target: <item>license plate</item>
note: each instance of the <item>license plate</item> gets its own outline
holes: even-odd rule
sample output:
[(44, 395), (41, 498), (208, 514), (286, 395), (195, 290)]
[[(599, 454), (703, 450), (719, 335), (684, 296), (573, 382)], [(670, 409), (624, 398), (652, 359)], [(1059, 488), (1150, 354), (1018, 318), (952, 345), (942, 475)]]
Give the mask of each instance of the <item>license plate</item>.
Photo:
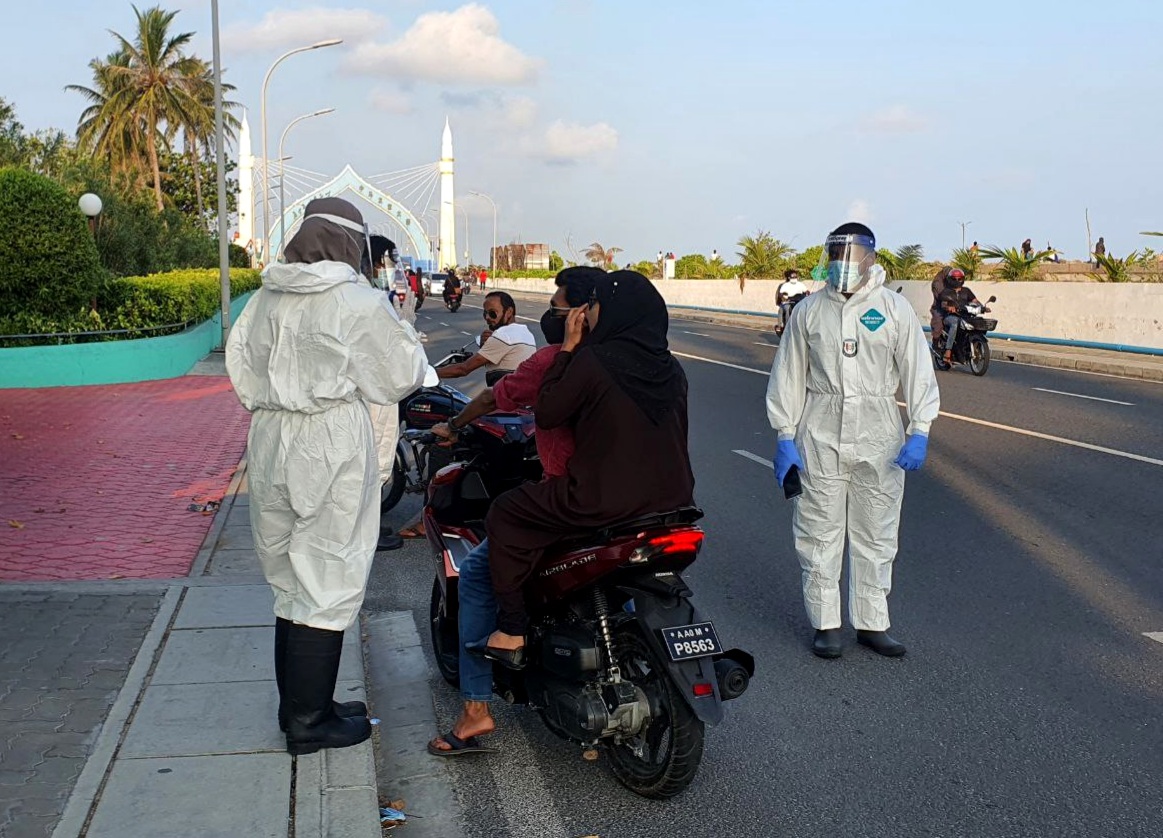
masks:
[(722, 648), (711, 621), (701, 623), (661, 629), (663, 640), (671, 660), (676, 661), (698, 658), (721, 653)]

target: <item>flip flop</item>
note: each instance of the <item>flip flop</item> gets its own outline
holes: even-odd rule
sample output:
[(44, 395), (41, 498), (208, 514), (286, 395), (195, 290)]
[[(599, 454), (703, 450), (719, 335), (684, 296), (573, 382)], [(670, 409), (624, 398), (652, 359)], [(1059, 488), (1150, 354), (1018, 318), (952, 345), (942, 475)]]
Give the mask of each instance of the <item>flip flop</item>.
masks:
[(450, 731), (440, 736), (452, 748), (442, 749), (434, 746), (433, 742), (428, 742), (427, 749), (431, 755), (444, 758), (453, 757), (469, 754), (485, 753), (486, 754), (497, 753), (498, 750), (481, 745), (476, 736), (471, 736), (461, 740)]
[(398, 535), (402, 538), (407, 539), (415, 539), (426, 538), (426, 532), (422, 524), (418, 524), (405, 527), (398, 531)]

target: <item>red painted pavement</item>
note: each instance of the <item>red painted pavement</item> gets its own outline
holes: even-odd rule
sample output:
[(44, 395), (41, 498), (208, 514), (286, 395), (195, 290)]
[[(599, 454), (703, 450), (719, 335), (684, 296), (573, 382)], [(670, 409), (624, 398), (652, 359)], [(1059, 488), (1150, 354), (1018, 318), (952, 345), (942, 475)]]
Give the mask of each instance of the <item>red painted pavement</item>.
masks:
[(222, 498), (244, 450), (249, 420), (225, 377), (191, 376), (168, 380), (122, 385), (0, 390), (0, 581), (132, 578), (173, 578), (187, 574), (214, 517), (187, 510), (188, 505)]

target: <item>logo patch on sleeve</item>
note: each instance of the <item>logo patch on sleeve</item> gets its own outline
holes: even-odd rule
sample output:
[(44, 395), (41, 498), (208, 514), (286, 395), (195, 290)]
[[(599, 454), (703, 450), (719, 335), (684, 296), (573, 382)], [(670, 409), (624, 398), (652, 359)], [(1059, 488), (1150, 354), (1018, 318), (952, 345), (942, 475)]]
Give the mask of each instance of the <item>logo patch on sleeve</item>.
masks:
[(874, 308), (864, 313), (859, 319), (862, 324), (870, 331), (874, 332), (880, 328), (886, 320), (885, 316)]

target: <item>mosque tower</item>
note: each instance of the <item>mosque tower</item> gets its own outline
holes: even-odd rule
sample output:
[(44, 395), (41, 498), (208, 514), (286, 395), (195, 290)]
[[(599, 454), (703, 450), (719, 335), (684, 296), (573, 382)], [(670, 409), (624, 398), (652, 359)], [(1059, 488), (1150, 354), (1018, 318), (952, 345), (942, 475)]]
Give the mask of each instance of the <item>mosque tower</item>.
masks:
[(254, 157), (252, 153), (250, 128), (244, 111), (240, 125), (238, 152), (238, 170), (239, 192), (237, 205), (238, 223), (238, 244), (252, 253), (256, 252), (254, 237), (254, 190), (253, 177)]
[(456, 225), (454, 198), (454, 162), (451, 129), (447, 118), (443, 131), (441, 155), (439, 163), (440, 187), (439, 229), (439, 246), (438, 265), (442, 268), (456, 264), (456, 243), (455, 239)]

